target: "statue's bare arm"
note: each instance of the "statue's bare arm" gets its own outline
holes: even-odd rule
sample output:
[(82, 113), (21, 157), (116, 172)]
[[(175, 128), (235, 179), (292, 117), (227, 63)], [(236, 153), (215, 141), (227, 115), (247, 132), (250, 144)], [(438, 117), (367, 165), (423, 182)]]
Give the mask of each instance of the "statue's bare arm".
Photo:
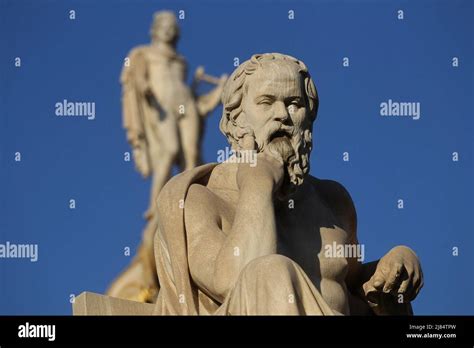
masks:
[[(312, 178), (314, 186), (322, 195), (334, 214), (342, 225), (341, 227), (348, 233), (347, 244), (358, 244), (357, 231), (357, 217), (355, 208), (352, 199), (346, 189), (340, 183), (330, 180), (321, 180)], [(346, 284), (351, 292), (355, 292), (368, 278), (364, 280), (366, 276), (364, 271), (370, 271), (369, 263), (367, 265), (368, 269), (364, 270), (365, 266), (355, 257), (353, 258), (347, 258), (348, 264), (348, 272), (346, 278)], [(370, 278), (371, 274), (367, 276)]]
[(216, 290), (214, 283), (214, 277), (216, 261), (220, 250), (225, 240), (225, 235), (220, 226), (220, 218), (218, 210), (216, 196), (208, 189), (204, 186), (197, 184), (193, 184), (189, 189), (186, 199), (185, 220), (185, 224), (187, 236), (188, 254), (188, 259), (191, 277), (198, 287), (212, 297), (221, 299)]
[(237, 178), (239, 189), (239, 200), (236, 206), (232, 226), (227, 234), (223, 233), (220, 225), (219, 204), (219, 198), (206, 188), (199, 185), (191, 185), (186, 199), (185, 220), (189, 246), (188, 255), (191, 274), (195, 282), (219, 299), (223, 299), (234, 286), (243, 268), (251, 261), (259, 257), (276, 253), (276, 226), (273, 199), (273, 192), (283, 178), (283, 168), (281, 164), (265, 155), (260, 155), (258, 165), (253, 168), (246, 164), (239, 164), (239, 171)]
[[(356, 294), (364, 298), (368, 289), (375, 289), (380, 292), (391, 293), (395, 295), (403, 294), (405, 302), (409, 302), (416, 297), (423, 285), (423, 276), (420, 264), (417, 256), (411, 249), (405, 246), (396, 246), (379, 260), (362, 264), (356, 257), (352, 258), (347, 258), (348, 264), (348, 272), (346, 278), (346, 284), (351, 293)], [(325, 180), (321, 181), (325, 195), (342, 223), (344, 228), (349, 234), (349, 244), (358, 244), (357, 229), (357, 217), (355, 208), (352, 200), (346, 189), (340, 184), (334, 181)]]

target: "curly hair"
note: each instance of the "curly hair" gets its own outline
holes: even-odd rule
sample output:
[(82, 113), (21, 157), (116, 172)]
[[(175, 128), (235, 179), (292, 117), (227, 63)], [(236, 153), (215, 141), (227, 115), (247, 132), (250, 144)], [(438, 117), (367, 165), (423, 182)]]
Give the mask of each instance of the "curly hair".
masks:
[(278, 53), (267, 53), (263, 54), (254, 54), (251, 58), (240, 65), (232, 74), (226, 83), (222, 95), (223, 113), (220, 122), (220, 130), (226, 137), (232, 148), (236, 150), (239, 149), (239, 140), (252, 131), (239, 117), (242, 111), (241, 105), (246, 87), (246, 77), (253, 74), (260, 68), (262, 68), (263, 63), (271, 61), (282, 61), (289, 63), (296, 64), (299, 72), (303, 78), (305, 91), (305, 99), (308, 106), (311, 123), (316, 119), (319, 102), (317, 91), (306, 66), (303, 62), (291, 56)]

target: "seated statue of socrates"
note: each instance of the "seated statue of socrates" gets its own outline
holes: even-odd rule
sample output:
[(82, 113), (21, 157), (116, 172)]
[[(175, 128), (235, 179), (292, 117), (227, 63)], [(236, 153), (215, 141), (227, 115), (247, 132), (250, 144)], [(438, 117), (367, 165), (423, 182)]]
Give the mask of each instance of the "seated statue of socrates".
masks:
[[(222, 96), (223, 112), (220, 127), (232, 148), (235, 158), (222, 163), (207, 164), (185, 172), (171, 179), (161, 191), (157, 203), (159, 225), (154, 238), (155, 256), (160, 288), (156, 304), (156, 314), (270, 315), (275, 314), (324, 315), (353, 315), (412, 314), (411, 302), (423, 286), (423, 276), (418, 258), (410, 248), (398, 245), (377, 261), (361, 264), (359, 255), (326, 251), (331, 247), (340, 247), (344, 250), (361, 250), (347, 247), (359, 245), (356, 229), (356, 211), (350, 195), (342, 185), (334, 181), (318, 179), (309, 174), (313, 124), (316, 118), (319, 101), (316, 89), (307, 68), (303, 62), (287, 55), (271, 53), (255, 55), (236, 69), (226, 83)], [(239, 161), (248, 150), (256, 154), (256, 163)]]

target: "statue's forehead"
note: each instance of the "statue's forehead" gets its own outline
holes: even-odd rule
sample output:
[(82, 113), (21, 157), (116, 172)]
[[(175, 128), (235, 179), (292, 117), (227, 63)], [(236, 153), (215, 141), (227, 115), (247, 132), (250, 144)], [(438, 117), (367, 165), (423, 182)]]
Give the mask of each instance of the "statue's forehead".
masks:
[(302, 94), (302, 84), (300, 70), (296, 64), (288, 62), (283, 62), (264, 62), (248, 79), (248, 93), (257, 95), (268, 94), (279, 94), (297, 96)]

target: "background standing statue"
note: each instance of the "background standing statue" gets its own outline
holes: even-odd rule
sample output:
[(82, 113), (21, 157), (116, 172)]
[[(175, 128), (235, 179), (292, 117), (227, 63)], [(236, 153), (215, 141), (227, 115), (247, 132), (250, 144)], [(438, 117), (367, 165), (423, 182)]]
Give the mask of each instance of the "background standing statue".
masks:
[[(145, 178), (152, 175), (152, 184), (149, 207), (145, 214), (148, 223), (143, 235), (143, 240), (132, 263), (111, 286), (107, 293), (111, 296), (145, 302), (152, 302), (158, 289), (153, 253), (153, 236), (157, 226), (156, 215), (156, 199), (161, 189), (170, 177), (173, 166), (177, 165), (180, 170), (188, 170), (200, 164), (200, 150), (204, 119), (219, 103), (223, 86), (226, 80), (225, 74), (219, 78), (206, 75), (200, 66), (196, 71), (192, 88), (186, 85), (187, 68), (185, 59), (176, 52), (176, 45), (179, 38), (179, 29), (174, 12), (162, 11), (155, 14), (151, 30), (152, 44), (134, 48), (129, 55), (121, 75), (123, 111), (123, 123), (131, 147), (136, 168)], [(197, 86), (200, 81), (218, 85), (207, 94), (198, 96), (196, 92)]]

